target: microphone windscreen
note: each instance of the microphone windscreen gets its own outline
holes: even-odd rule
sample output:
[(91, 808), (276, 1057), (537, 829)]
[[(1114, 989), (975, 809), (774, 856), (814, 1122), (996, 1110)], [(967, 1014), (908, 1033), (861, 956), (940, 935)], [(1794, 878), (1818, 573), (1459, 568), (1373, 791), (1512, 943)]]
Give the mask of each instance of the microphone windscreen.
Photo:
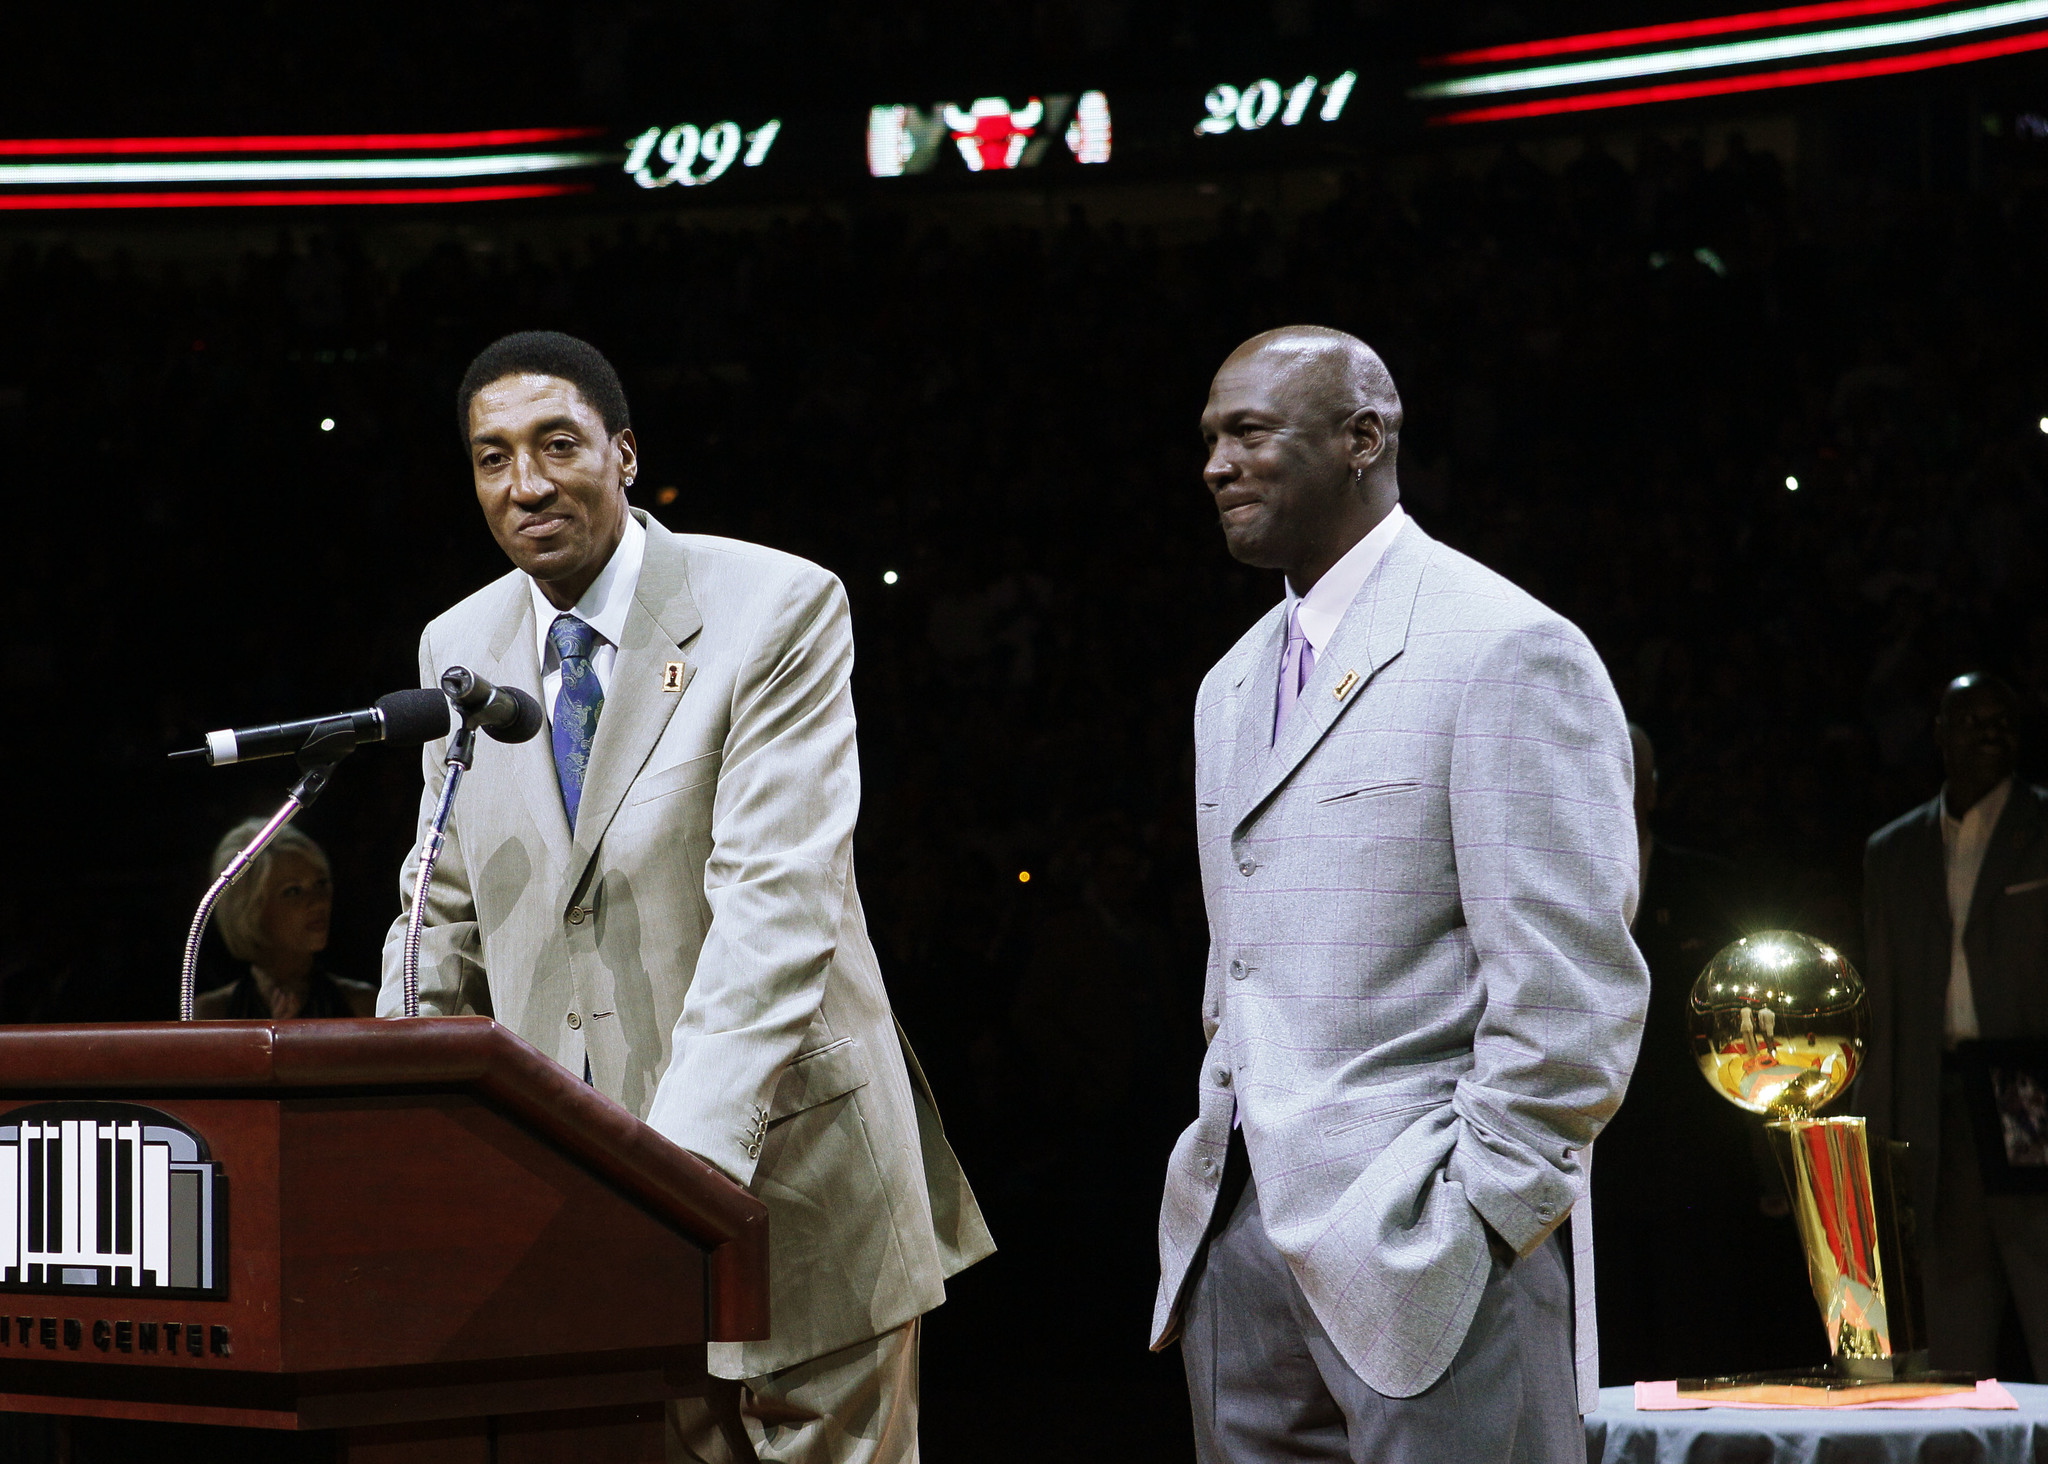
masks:
[(522, 743), (536, 736), (543, 723), (543, 710), (538, 699), (518, 687), (500, 687), (501, 692), (511, 697), (517, 708), (517, 715), (504, 727), (491, 729), (491, 735), (497, 740), (508, 743)]
[(451, 733), (451, 712), (449, 698), (440, 689), (414, 689), (386, 694), (374, 704), (385, 720), (385, 744), (399, 746), (417, 746)]

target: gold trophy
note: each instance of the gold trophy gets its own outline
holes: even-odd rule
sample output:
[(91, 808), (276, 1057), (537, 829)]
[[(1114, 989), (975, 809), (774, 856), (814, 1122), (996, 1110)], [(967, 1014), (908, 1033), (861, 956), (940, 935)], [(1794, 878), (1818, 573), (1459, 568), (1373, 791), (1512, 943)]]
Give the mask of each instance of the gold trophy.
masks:
[(1801, 933), (1774, 931), (1745, 936), (1712, 958), (1692, 988), (1688, 1012), (1694, 1056), (1713, 1091), (1761, 1118), (1785, 1176), (1811, 1282), (1834, 1356), (1825, 1370), (1680, 1380), (1679, 1391), (1743, 1401), (1794, 1403), (1812, 1406), (1922, 1397), (1972, 1390), (1974, 1378), (1928, 1371), (1904, 1142), (1871, 1143), (1861, 1117), (1817, 1117), (1817, 1112), (1847, 1089), (1862, 1064), (1867, 1001), (1862, 980), (1838, 950)]

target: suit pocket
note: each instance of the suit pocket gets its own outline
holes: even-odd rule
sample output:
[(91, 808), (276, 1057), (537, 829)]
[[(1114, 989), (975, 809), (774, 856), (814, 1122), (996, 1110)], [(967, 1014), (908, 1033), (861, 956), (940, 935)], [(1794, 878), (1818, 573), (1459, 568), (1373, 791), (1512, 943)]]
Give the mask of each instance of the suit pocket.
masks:
[(864, 1087), (871, 1080), (862, 1045), (858, 1038), (848, 1037), (797, 1055), (784, 1070), (770, 1104), (770, 1124)]
[(1366, 801), (1413, 791), (1422, 786), (1418, 781), (1408, 780), (1367, 784), (1316, 798), (1317, 806), (1341, 805)]
[(2048, 877), (2042, 877), (2007, 885), (2004, 889), (2005, 895), (2015, 895), (2048, 890)]
[(1353, 1133), (1368, 1126), (1406, 1119), (1444, 1106), (1448, 1099), (1434, 1098), (1426, 1101), (1412, 1102), (1357, 1114), (1323, 1129), (1325, 1138), (1339, 1138)]
[(683, 761), (637, 779), (624, 802), (626, 806), (648, 803), (716, 780), (720, 767), (720, 753), (714, 751)]

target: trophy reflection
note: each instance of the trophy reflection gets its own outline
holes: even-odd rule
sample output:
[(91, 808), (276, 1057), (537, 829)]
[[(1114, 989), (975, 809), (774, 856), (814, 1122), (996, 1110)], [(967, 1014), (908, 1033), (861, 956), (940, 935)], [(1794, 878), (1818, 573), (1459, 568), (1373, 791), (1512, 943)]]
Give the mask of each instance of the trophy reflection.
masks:
[(1849, 1087), (1863, 1060), (1867, 1000), (1861, 979), (1842, 955), (1826, 943), (1792, 931), (1746, 935), (1710, 960), (1691, 991), (1688, 1012), (1694, 1055), (1709, 1085), (1729, 1101), (1760, 1117), (1784, 1172), (1813, 1290), (1833, 1353), (1830, 1367), (1817, 1372), (1684, 1380), (1680, 1390), (1785, 1402), (1869, 1401), (1872, 1397), (1915, 1397), (1971, 1388), (1974, 1379), (1928, 1372), (1903, 1142), (1870, 1142), (1861, 1117), (1818, 1117), (1819, 1111)]

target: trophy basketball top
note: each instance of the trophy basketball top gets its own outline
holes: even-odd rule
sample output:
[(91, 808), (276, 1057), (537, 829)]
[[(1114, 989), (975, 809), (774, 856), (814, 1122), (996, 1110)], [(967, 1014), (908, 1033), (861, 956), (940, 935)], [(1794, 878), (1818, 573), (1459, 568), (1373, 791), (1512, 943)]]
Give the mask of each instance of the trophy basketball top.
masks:
[(1748, 935), (1725, 947), (1709, 962), (1693, 986), (1688, 1005), (1688, 1024), (1695, 1057), (1708, 1084), (1733, 1104), (1771, 1120), (1809, 1119), (1848, 1087), (1863, 1060), (1867, 997), (1861, 978), (1837, 949), (1812, 937), (1784, 930)]

